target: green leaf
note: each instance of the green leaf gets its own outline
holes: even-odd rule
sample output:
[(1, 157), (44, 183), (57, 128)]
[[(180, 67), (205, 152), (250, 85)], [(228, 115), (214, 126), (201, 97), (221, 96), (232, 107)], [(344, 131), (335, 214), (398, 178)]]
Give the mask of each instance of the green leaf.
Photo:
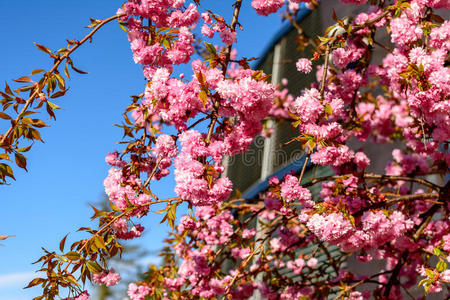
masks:
[(63, 77), (59, 74), (55, 74), (56, 78), (58, 82), (58, 85), (61, 90), (64, 90), (65, 88), (65, 81)]
[(299, 126), (302, 122), (301, 119), (298, 119), (298, 120), (292, 123), (292, 126), (295, 128)]
[(442, 253), (440, 249), (439, 248), (435, 248), (434, 247), (433, 252), (436, 256), (438, 256), (442, 255)]
[(62, 108), (57, 105), (51, 102), (47, 101), (48, 106), (50, 106), (50, 108), (55, 109), (60, 109)]
[(122, 30), (128, 33), (129, 33), (129, 31), (125, 26), (126, 24), (122, 22), (119, 22), (119, 25)]
[(166, 48), (168, 49), (172, 46), (171, 45), (170, 41), (166, 38), (165, 37), (162, 41), (162, 45)]
[(61, 48), (56, 52), (59, 53), (64, 53), (68, 51), (66, 48)]
[(430, 269), (425, 269), (425, 274), (426, 272), (427, 277), (432, 278), (434, 277), (434, 272)]
[(65, 276), (65, 279), (71, 283), (78, 286), (80, 285), (75, 278), (75, 277), (72, 276), (72, 275), (69, 275)]
[(447, 265), (442, 259), (437, 263), (436, 268), (436, 269), (438, 272), (442, 272), (447, 269)]
[(72, 251), (68, 252), (63, 256), (65, 257), (72, 261), (76, 261), (80, 259), (81, 257), (81, 256), (78, 252)]
[(304, 150), (307, 146), (309, 150), (308, 151), (309, 153), (313, 152), (314, 149), (316, 145), (316, 143), (313, 139), (309, 139), (308, 142), (306, 142), (303, 146)]
[(94, 238), (94, 242), (97, 247), (97, 248), (102, 249), (106, 248), (105, 242), (102, 236), (97, 236)]
[(205, 45), (211, 57), (216, 57), (217, 55), (216, 48), (210, 43), (204, 42)]
[(98, 263), (90, 261), (89, 260), (86, 264), (87, 267), (90, 272), (96, 274), (101, 272), (102, 270), (102, 269), (98, 264)]

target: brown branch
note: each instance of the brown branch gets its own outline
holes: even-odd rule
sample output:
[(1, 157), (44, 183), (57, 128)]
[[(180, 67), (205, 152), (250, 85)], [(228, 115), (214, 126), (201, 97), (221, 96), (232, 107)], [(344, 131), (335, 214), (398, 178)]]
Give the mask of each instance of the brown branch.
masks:
[[(205, 142), (208, 146), (209, 145), (214, 128), (217, 121), (218, 115), (217, 113), (220, 105), (219, 101), (215, 101), (213, 104), (213, 108), (212, 117)], [(234, 4), (234, 8), (232, 20), (230, 26), (229, 26), (232, 31), (235, 31), (238, 23), (238, 19), (241, 6), (243, 0), (237, 0)], [(224, 51), (225, 58), (223, 62), (221, 62), (223, 75), (225, 76), (227, 71), (228, 65), (230, 60), (230, 56), (232, 45), (228, 45)]]
[(385, 202), (385, 204), (390, 205), (394, 204), (401, 201), (406, 201), (424, 199), (435, 199), (439, 198), (439, 194), (435, 193), (423, 193), (421, 194), (417, 194), (401, 196), (390, 199)]
[(401, 268), (404, 264), (410, 251), (406, 250), (399, 259), (396, 265), (392, 271), (392, 273), (387, 284), (386, 285), (384, 295), (385, 299), (389, 299), (390, 292), (391, 290), (393, 285), (399, 282), (398, 274), (399, 275)]
[(4, 145), (6, 140), (13, 131), (18, 124), (24, 113), (33, 102), (39, 95), (45, 85), (46, 80), (48, 80), (47, 74), (50, 74), (57, 70), (60, 64), (66, 59), (77, 49), (83, 44), (87, 41), (91, 39), (94, 34), (104, 25), (111, 21), (121, 17), (126, 14), (118, 14), (110, 17), (102, 21), (96, 25), (94, 29), (81, 40), (79, 41), (62, 56), (56, 58), (53, 67), (47, 72), (45, 76), (47, 77), (43, 84), (36, 87), (34, 91), (26, 101), (23, 107), (18, 115), (10, 127), (7, 131), (2, 137), (0, 141), (0, 146)]
[[(373, 174), (363, 174), (362, 177), (364, 179), (374, 179), (382, 181), (409, 181), (416, 182), (420, 184), (424, 185), (437, 191), (440, 191), (442, 187), (424, 179), (416, 178), (412, 177), (396, 176), (383, 175)], [(334, 175), (316, 178), (314, 178), (308, 183), (302, 186), (306, 187), (310, 187), (318, 183), (329, 180), (341, 179), (352, 174), (346, 174), (342, 175)]]
[(157, 160), (155, 165), (152, 171), (146, 180), (143, 185), (143, 187), (146, 187), (150, 182), (150, 181), (155, 174), (159, 166), (159, 165), (163, 159), (163, 157), (159, 157)]
[(332, 255), (331, 255), (326, 246), (318, 237), (317, 240), (319, 244), (319, 246), (325, 254), (326, 254), (327, 258), (331, 264), (337, 276), (339, 275), (339, 269), (337, 265), (336, 266), (336, 261)]
[(298, 181), (298, 182), (300, 185), (303, 178), (306, 168), (307, 164), (309, 160), (309, 155), (307, 155), (305, 159), (305, 161), (300, 174)]
[(424, 179), (411, 177), (401, 176), (377, 175), (379, 174), (365, 174), (362, 176), (366, 179), (379, 179), (389, 181), (406, 181), (415, 182), (421, 184), (437, 191), (439, 191), (441, 187), (429, 181)]
[(333, 44), (335, 40), (335, 38), (332, 38), (327, 42), (325, 54), (325, 58), (324, 67), (322, 71), (322, 77), (320, 91), (321, 100), (323, 100), (324, 96), (325, 87), (325, 83), (328, 71), (329, 62), (329, 58), (330, 54), (331, 46)]
[(341, 299), (341, 298), (346, 292), (351, 290), (360, 285), (367, 282), (371, 282), (370, 278), (371, 279), (375, 277), (389, 273), (393, 272), (391, 271), (384, 271), (373, 275), (369, 277), (356, 282), (356, 283), (350, 286), (348, 286), (334, 297), (333, 299), (336, 300)]
[(386, 207), (390, 206), (398, 202), (403, 201), (407, 201), (423, 199), (435, 199), (439, 198), (439, 194), (435, 193), (421, 193), (423, 194), (418, 194), (401, 196), (389, 199), (385, 201), (375, 203), (353, 214), (354, 217), (358, 217), (360, 216), (365, 212), (371, 209), (374, 209)]
[(264, 244), (260, 244), (258, 248), (253, 251), (250, 256), (243, 261), (241, 263), (238, 268), (238, 270), (230, 283), (227, 287), (225, 293), (225, 295), (229, 294), (230, 290), (240, 274), (241, 274), (241, 271), (240, 270), (246, 267), (252, 258), (256, 255), (257, 251), (259, 251), (259, 253), (262, 253)]

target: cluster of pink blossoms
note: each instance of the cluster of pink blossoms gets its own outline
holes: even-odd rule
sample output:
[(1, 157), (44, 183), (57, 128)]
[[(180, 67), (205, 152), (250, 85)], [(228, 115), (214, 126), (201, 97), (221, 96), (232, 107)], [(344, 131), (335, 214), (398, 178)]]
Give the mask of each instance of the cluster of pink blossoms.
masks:
[(103, 271), (99, 273), (95, 274), (92, 275), (92, 281), (100, 285), (112, 286), (115, 285), (120, 282), (121, 278), (120, 274), (117, 273), (112, 269), (108, 271)]
[(205, 36), (209, 38), (213, 38), (216, 31), (220, 33), (220, 37), (223, 43), (227, 45), (231, 45), (236, 42), (236, 31), (232, 31), (225, 23), (222, 19), (213, 19), (209, 13), (206, 12), (201, 15), (205, 23), (201, 28), (201, 33)]
[[(273, 13), (277, 12), (284, 5), (286, 1), (284, 0), (253, 0), (251, 4), (258, 14), (266, 16)], [(289, 3), (290, 7), (296, 7), (295, 5), (301, 2), (305, 2), (308, 3), (312, 1), (310, 0), (289, 0)]]
[(139, 286), (134, 283), (130, 283), (132, 284), (129, 284), (127, 293), (131, 300), (145, 300), (146, 296), (150, 293), (150, 289), (148, 286), (144, 285), (139, 285)]
[(72, 297), (64, 298), (64, 300), (90, 300), (90, 296), (88, 292), (87, 291), (83, 291), (82, 293), (75, 297)]
[[(385, 259), (385, 270), (410, 279), (403, 287), (414, 286), (420, 276), (427, 277), (427, 262), (418, 248), (431, 252), (437, 247), (450, 254), (450, 222), (446, 220), (430, 220), (423, 228), (423, 237), (411, 238), (433, 208), (436, 201), (420, 196), (425, 191), (412, 189), (401, 180), (378, 183), (364, 181), (371, 162), (364, 152), (351, 148), (349, 140), (383, 143), (404, 139), (406, 147), (392, 152), (393, 160), (386, 167), (386, 176), (409, 176), (426, 175), (437, 169), (436, 165), (449, 165), (450, 156), (444, 145), (450, 138), (450, 72), (446, 64), (449, 50), (450, 22), (431, 26), (427, 19), (430, 8), (450, 8), (447, 0), (412, 0), (395, 14), (383, 6), (373, 6), (353, 19), (351, 25), (358, 29), (334, 38), (328, 66), (317, 67), (317, 81), (295, 98), (286, 89), (279, 91), (264, 79), (265, 74), (237, 65), (228, 68), (231, 47), (236, 41), (236, 29), (210, 11), (200, 14), (195, 4), (186, 5), (184, 0), (133, 1), (124, 4), (124, 9), (134, 61), (143, 65), (145, 75), (148, 80), (142, 100), (136, 103), (132, 113), (136, 130), (146, 130), (152, 134), (147, 152), (127, 163), (114, 152), (105, 159), (112, 167), (105, 181), (105, 190), (112, 202), (123, 212), (130, 204), (137, 207), (131, 214), (110, 225), (118, 238), (127, 239), (140, 236), (143, 226), (128, 227), (128, 217), (145, 215), (153, 195), (149, 195), (139, 174), (146, 173), (154, 181), (168, 175), (173, 160), (177, 197), (195, 207), (195, 216), (182, 216), (174, 236), (174, 255), (182, 260), (164, 277), (161, 287), (165, 299), (188, 290), (191, 296), (209, 299), (227, 294), (234, 299), (248, 299), (257, 290), (266, 299), (294, 299), (323, 296), (323, 286), (310, 285), (324, 275), (315, 255), (294, 252), (312, 245), (335, 245), (343, 252), (356, 253), (360, 262)], [(275, 119), (290, 119), (294, 114), (300, 141), (305, 141), (306, 151), (313, 165), (330, 166), (339, 179), (323, 183), (319, 197), (313, 197), (311, 191), (299, 184), (299, 178), (293, 173), (269, 180), (269, 187), (256, 204), (239, 199), (227, 202), (234, 189), (231, 180), (224, 176), (223, 158), (247, 151), (255, 136), (263, 132), (262, 122), (268, 117)], [(196, 45), (192, 31), (200, 19), (204, 22), (200, 33), (210, 39), (218, 32), (225, 48), (207, 49), (210, 56), (208, 62), (192, 59)], [(389, 24), (394, 48), (379, 65), (370, 63), (374, 31)], [(322, 281), (325, 286), (351, 285), (369, 278), (353, 274), (329, 261), (335, 273)], [(260, 16), (275, 13), (286, 4), (294, 11), (302, 1), (254, 0), (250, 3)], [(387, 292), (388, 298), (401, 299), (401, 288), (391, 284), (388, 276), (382, 273), (375, 279), (379, 281), (378, 293)], [(128, 295), (132, 300), (143, 299), (153, 293), (153, 287), (141, 283), (129, 285)], [(106, 271), (93, 278), (95, 282), (109, 285), (117, 279), (117, 274)], [(174, 65), (190, 63), (193, 77), (175, 76)], [(417, 196), (412, 204), (400, 201), (387, 204), (386, 197), (408, 195)], [(312, 72), (311, 60), (304, 58), (297, 61), (296, 67), (302, 73)], [(349, 288), (346, 299), (366, 299), (371, 295)], [(371, 96), (374, 78), (387, 92), (383, 95)], [(285, 268), (301, 277), (300, 282), (273, 271)], [(172, 126), (179, 132), (173, 135), (160, 134), (161, 124)], [(249, 224), (255, 217), (266, 235), (262, 237)], [(209, 120), (208, 132), (201, 132), (196, 125)], [(365, 4), (368, 0), (341, 0), (347, 4)], [(442, 284), (435, 280), (430, 291), (438, 291)], [(440, 271), (436, 278), (449, 278), (448, 271)], [(439, 212), (447, 217), (447, 206)], [(222, 268), (228, 260), (234, 266)], [(240, 216), (240, 206), (247, 210)], [(279, 281), (268, 280), (273, 276)]]
[[(129, 31), (129, 38), (135, 62), (146, 66), (143, 73), (150, 79), (158, 67), (165, 67), (171, 70), (174, 63), (175, 64), (187, 63), (194, 52), (193, 42), (194, 42), (193, 36), (188, 27), (194, 25), (200, 17), (197, 9), (194, 4), (190, 4), (188, 8), (182, 11), (185, 0), (161, 0), (155, 1), (146, 0), (142, 1), (128, 1), (117, 13), (127, 13), (123, 19), (127, 24)], [(154, 41), (146, 31), (139, 17), (143, 17), (149, 20), (154, 27), (161, 28), (178, 28), (178, 32), (173, 42), (169, 48), (164, 47), (162, 41)]]

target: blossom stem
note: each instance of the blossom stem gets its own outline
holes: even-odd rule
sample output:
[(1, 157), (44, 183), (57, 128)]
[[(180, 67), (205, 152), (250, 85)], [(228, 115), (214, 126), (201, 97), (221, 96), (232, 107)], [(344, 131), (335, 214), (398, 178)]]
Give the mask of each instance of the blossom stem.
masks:
[(298, 185), (299, 183), (300, 185), (303, 178), (305, 172), (309, 159), (309, 155), (307, 155), (305, 159), (305, 161), (302, 168), (298, 181)]
[[(216, 100), (213, 104), (213, 109), (212, 116), (208, 131), (207, 136), (205, 140), (206, 144), (209, 145), (214, 128), (217, 121), (218, 115), (217, 113), (219, 109), (220, 105), (219, 101)], [(234, 8), (232, 20), (230, 25), (231, 31), (235, 31), (238, 21), (239, 14), (242, 2), (242, 0), (237, 0), (234, 4)], [(222, 72), (225, 77), (230, 59), (230, 56), (232, 45), (226, 47), (224, 54), (225, 54), (225, 58), (222, 64)]]

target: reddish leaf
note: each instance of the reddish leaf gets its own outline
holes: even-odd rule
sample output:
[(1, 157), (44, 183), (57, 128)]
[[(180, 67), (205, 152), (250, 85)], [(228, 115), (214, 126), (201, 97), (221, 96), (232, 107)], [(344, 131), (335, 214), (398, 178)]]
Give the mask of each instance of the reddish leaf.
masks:
[(42, 45), (35, 43), (34, 43), (38, 49), (46, 53), (51, 54), (51, 50), (48, 48)]
[(28, 82), (32, 82), (34, 81), (30, 78), (26, 76), (23, 76), (13, 81), (25, 83)]

